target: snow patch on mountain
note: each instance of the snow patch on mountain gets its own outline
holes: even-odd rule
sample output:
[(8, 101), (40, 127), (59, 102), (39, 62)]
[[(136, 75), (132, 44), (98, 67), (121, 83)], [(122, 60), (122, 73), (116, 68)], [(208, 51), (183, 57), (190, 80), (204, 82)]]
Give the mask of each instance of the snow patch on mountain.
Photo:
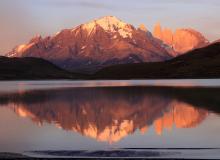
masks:
[(107, 16), (102, 18), (101, 18), (90, 22), (82, 25), (82, 27), (85, 31), (86, 29), (89, 35), (90, 35), (97, 25), (99, 26), (107, 32), (114, 33), (118, 32), (119, 33), (121, 37), (125, 38), (132, 37), (132, 34), (133, 26), (123, 22), (115, 17), (113, 16)]

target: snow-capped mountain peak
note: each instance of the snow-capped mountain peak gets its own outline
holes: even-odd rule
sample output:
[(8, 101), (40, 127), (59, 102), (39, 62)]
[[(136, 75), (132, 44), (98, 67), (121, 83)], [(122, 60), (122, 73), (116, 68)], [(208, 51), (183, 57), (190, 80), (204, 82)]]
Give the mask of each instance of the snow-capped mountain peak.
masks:
[(132, 32), (135, 28), (131, 25), (124, 22), (120, 20), (114, 16), (106, 16), (101, 18), (100, 18), (87, 23), (82, 25), (82, 27), (85, 31), (86, 29), (88, 33), (91, 33), (97, 26), (101, 27), (104, 31), (108, 32), (113, 33), (117, 32), (124, 38), (132, 37)]
[[(163, 61), (171, 58), (177, 52), (174, 52), (172, 47), (160, 40), (160, 38), (151, 34), (143, 24), (138, 28), (133, 27), (132, 25), (124, 22), (113, 16), (106, 16), (80, 25), (71, 29), (64, 29), (52, 36), (48, 36), (44, 38), (40, 36), (36, 36), (27, 43), (16, 47), (6, 55), (12, 57), (37, 57), (46, 59), (63, 68), (71, 71), (89, 73), (95, 72), (104, 67), (116, 64), (131, 63), (148, 62)], [(182, 42), (184, 40), (192, 39), (196, 36), (192, 36), (184, 31), (184, 36), (178, 36), (178, 42)], [(165, 37), (172, 40), (174, 36), (166, 29), (163, 35), (159, 26), (159, 32)], [(176, 49), (178, 46), (181, 50), (182, 45), (180, 46), (175, 44)]]

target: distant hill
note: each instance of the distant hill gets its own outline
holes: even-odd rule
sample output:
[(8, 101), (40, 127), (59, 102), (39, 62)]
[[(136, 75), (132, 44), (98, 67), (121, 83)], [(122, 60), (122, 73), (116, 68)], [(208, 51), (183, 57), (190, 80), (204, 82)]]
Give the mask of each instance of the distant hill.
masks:
[(74, 74), (61, 69), (53, 64), (45, 60), (37, 58), (32, 58), (28, 57), (24, 58), (14, 58), (0, 57), (0, 80), (8, 80), (35, 79), (69, 79), (73, 78), (75, 79), (80, 77), (82, 75), (76, 74)]
[(136, 64), (129, 64), (117, 65), (104, 68), (97, 72), (93, 77), (95, 79), (154, 79), (185, 78), (220, 78), (220, 42), (216, 42), (206, 47), (194, 50), (187, 53), (171, 60), (163, 62), (142, 63)]

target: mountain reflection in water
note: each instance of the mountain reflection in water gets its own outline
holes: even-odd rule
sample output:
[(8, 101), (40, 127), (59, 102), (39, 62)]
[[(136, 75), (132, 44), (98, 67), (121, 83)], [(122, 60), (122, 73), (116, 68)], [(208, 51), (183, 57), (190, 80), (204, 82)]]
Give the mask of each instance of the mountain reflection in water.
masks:
[[(198, 125), (208, 116), (209, 112), (204, 108), (215, 108), (215, 101), (218, 101), (218, 97), (208, 96), (210, 89), (185, 89), (163, 88), (126, 87), (119, 87), (117, 88), (83, 88), (61, 89), (24, 91), (17, 93), (0, 94), (0, 105), (9, 107), (15, 111), (19, 116), (29, 118), (38, 125), (43, 125), (44, 122), (55, 124), (59, 128), (66, 130), (80, 133), (82, 135), (90, 137), (100, 141), (105, 141), (111, 143), (117, 142), (128, 135), (133, 133), (137, 130), (144, 134), (148, 131), (149, 126), (153, 125), (155, 129), (155, 133), (159, 135), (163, 134), (164, 129), (172, 130), (173, 127), (180, 128), (192, 128)], [(210, 107), (205, 105), (207, 101), (212, 102)], [(215, 92), (219, 93), (219, 90), (214, 89), (210, 92)]]

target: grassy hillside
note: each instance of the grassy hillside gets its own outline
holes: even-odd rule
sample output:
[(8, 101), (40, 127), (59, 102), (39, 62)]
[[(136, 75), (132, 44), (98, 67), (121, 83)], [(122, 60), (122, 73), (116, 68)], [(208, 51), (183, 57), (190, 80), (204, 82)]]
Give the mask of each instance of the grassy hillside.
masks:
[(206, 47), (194, 50), (188, 53), (168, 61), (164, 62), (141, 63), (137, 64), (129, 64), (117, 65), (104, 68), (97, 72), (92, 78), (95, 79), (159, 79), (164, 78), (162, 79), (175, 78), (220, 78), (220, 43), (218, 42)]
[(74, 74), (61, 69), (49, 62), (42, 59), (36, 58), (14, 58), (0, 57), (0, 80), (12, 80), (33, 79), (65, 79), (80, 78), (81, 75), (77, 74)]

